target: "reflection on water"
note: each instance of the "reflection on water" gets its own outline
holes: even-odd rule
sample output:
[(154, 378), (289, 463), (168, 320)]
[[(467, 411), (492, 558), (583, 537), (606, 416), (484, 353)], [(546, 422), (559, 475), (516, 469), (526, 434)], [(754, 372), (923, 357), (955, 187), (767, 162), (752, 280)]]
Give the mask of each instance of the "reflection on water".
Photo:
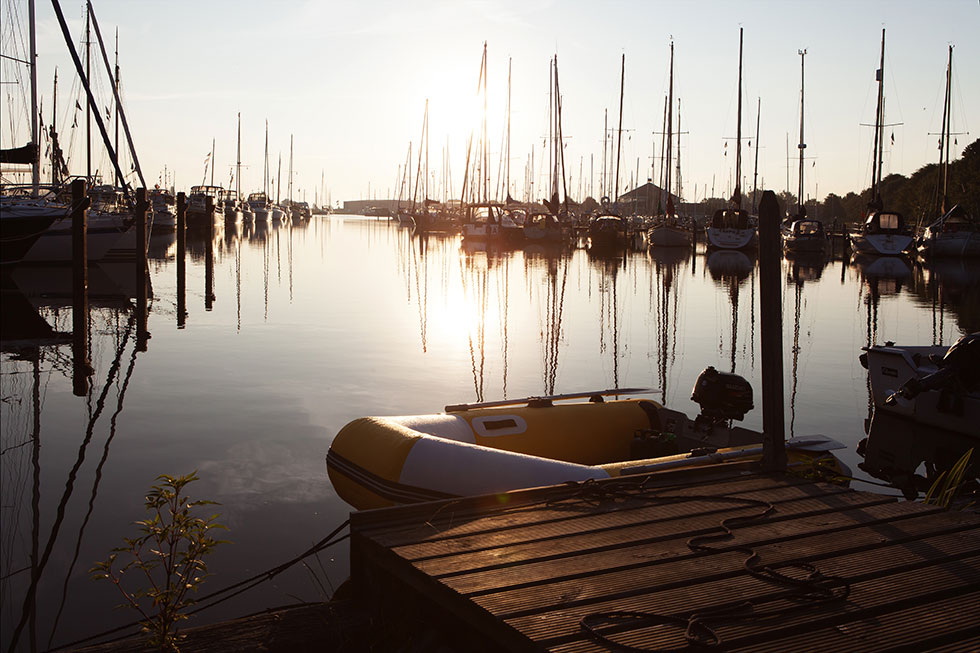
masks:
[[(885, 412), (875, 414), (869, 424), (868, 437), (859, 444), (859, 451), (863, 458), (860, 468), (872, 476), (885, 481), (903, 493), (908, 499), (914, 499), (927, 492), (942, 474), (950, 469), (967, 451), (976, 450), (978, 440), (959, 433), (934, 428), (898, 417)], [(969, 482), (965, 493), (978, 494), (977, 480), (980, 468), (974, 455), (963, 479)]]
[[(433, 233), (422, 237), (383, 221), (335, 215), (302, 224), (227, 224), (187, 233), (183, 275), (178, 275), (179, 251), (173, 234), (151, 239), (149, 339), (141, 338), (136, 276), (130, 263), (106, 262), (89, 268), (89, 327), (72, 335), (71, 274), (66, 267), (3, 269), (3, 346), (0, 379), (2, 449), (0, 585), (3, 649), (16, 638), (18, 650), (57, 646), (128, 621), (112, 588), (92, 582), (85, 571), (121, 542), (142, 515), (143, 493), (157, 475), (201, 471), (194, 495), (217, 500), (233, 544), (216, 552), (209, 589), (216, 589), (297, 555), (343, 520), (349, 511), (332, 490), (322, 464), (332, 435), (356, 416), (433, 413), (450, 403), (621, 387), (657, 387), (660, 401), (693, 415), (699, 410), (689, 398), (696, 376), (707, 365), (733, 370), (761, 389), (756, 322), (757, 260), (742, 253), (679, 249), (600, 253), (574, 245), (530, 245), (522, 249), (462, 244), (457, 236)], [(862, 346), (889, 340), (907, 344), (951, 343), (964, 333), (980, 329), (980, 268), (976, 263), (857, 260), (833, 249), (826, 258), (796, 257), (783, 261), (785, 366), (793, 381), (786, 398), (791, 434), (828, 433), (851, 446), (843, 461), (856, 468), (856, 445), (863, 435), (867, 375), (856, 360)], [(301, 600), (317, 600), (348, 576), (347, 552), (340, 550), (321, 561), (326, 578), (291, 569), (257, 593), (246, 593), (194, 620), (191, 626)], [(78, 340), (92, 365), (83, 397), (73, 395)], [(743, 421), (750, 429), (762, 426), (758, 408)]]

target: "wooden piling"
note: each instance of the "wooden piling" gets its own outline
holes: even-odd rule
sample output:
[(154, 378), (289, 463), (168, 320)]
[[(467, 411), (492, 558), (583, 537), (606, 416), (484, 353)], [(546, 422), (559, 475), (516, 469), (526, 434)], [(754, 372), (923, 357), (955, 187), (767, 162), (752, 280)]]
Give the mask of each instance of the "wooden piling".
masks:
[(186, 264), (185, 260), (186, 246), (186, 196), (185, 192), (178, 192), (176, 205), (177, 209), (176, 223), (177, 261), (177, 326), (179, 330), (185, 327), (187, 313), (186, 308)]
[(71, 183), (72, 199), (72, 304), (73, 338), (72, 342), (73, 362), (73, 393), (77, 396), (84, 396), (88, 395), (90, 378), (92, 370), (89, 358), (88, 339), (89, 324), (88, 315), (87, 216), (89, 203), (86, 180), (76, 179)]
[(214, 199), (209, 196), (206, 200), (206, 214), (209, 218), (208, 235), (206, 248), (205, 269), (205, 311), (212, 311), (214, 296), (214, 254), (213, 249), (215, 233)]
[(764, 452), (761, 465), (765, 471), (776, 471), (786, 467), (783, 383), (781, 273), (781, 248), (779, 228), (781, 211), (774, 191), (764, 191), (759, 208), (760, 325), (761, 335), (763, 430)]
[(149, 207), (145, 187), (136, 190), (136, 203), (134, 208), (136, 233), (136, 263), (135, 267), (137, 296), (136, 303), (137, 342), (136, 347), (137, 351), (146, 351), (149, 335), (147, 331), (148, 294), (147, 281), (148, 272), (147, 257), (147, 227), (146, 214)]

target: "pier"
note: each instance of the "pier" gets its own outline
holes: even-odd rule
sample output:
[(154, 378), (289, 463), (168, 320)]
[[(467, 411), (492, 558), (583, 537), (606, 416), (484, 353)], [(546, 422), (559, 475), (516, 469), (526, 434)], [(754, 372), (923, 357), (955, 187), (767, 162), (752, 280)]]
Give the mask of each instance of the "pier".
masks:
[(715, 645), (726, 650), (975, 650), (980, 643), (980, 518), (970, 512), (945, 512), (934, 507), (777, 473), (765, 474), (734, 467), (560, 486), (361, 512), (351, 515), (352, 579), (358, 595), (383, 622), (395, 615), (447, 632), (457, 647), (528, 651), (680, 650)]

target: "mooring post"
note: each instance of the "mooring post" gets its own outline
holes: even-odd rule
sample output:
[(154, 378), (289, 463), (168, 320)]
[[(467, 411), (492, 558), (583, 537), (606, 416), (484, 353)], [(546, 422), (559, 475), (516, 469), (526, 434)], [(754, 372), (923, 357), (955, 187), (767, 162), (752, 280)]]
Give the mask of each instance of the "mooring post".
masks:
[(73, 364), (73, 393), (77, 396), (87, 396), (89, 389), (89, 383), (92, 371), (89, 358), (88, 339), (89, 321), (88, 317), (87, 252), (87, 211), (89, 204), (86, 180), (76, 179), (71, 183), (72, 201), (71, 209), (72, 239), (72, 306), (73, 338), (72, 342)]
[(214, 201), (212, 197), (207, 197), (205, 212), (209, 219), (208, 236), (206, 248), (205, 269), (205, 311), (211, 311), (214, 297), (213, 293), (214, 277), (214, 271), (213, 248), (215, 233), (215, 222), (216, 218), (215, 213)]
[(146, 351), (149, 335), (147, 331), (147, 279), (148, 275), (147, 254), (147, 221), (146, 217), (148, 206), (145, 188), (139, 188), (136, 192), (135, 216), (136, 228), (136, 286), (137, 294), (136, 301), (137, 305), (136, 310), (137, 336), (136, 351)]
[(762, 390), (763, 416), (763, 447), (762, 467), (766, 471), (776, 471), (786, 469), (783, 382), (782, 335), (781, 264), (781, 246), (779, 228), (781, 210), (774, 191), (764, 191), (759, 207), (759, 244), (761, 332)]
[(184, 328), (186, 320), (186, 272), (185, 263), (186, 241), (186, 192), (179, 192), (176, 199), (177, 216), (176, 220), (177, 262), (177, 325), (178, 329)]

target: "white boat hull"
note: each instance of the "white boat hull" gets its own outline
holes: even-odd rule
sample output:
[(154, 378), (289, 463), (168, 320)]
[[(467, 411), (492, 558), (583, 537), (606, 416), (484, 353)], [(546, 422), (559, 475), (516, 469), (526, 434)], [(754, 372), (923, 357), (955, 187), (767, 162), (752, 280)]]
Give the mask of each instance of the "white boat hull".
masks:
[(852, 246), (857, 252), (871, 254), (875, 254), (887, 256), (897, 256), (903, 254), (911, 247), (913, 240), (912, 236), (901, 234), (882, 234), (851, 234), (851, 240)]
[(893, 395), (910, 379), (923, 377), (937, 371), (937, 366), (929, 360), (929, 354), (944, 356), (949, 348), (943, 346), (874, 346), (867, 349), (867, 365), (875, 409), (901, 416), (928, 425), (980, 438), (980, 393), (969, 393), (963, 396), (962, 411), (957, 412), (945, 409), (941, 406), (942, 392), (938, 390), (930, 390), (923, 392), (913, 399), (898, 397), (894, 403), (886, 405), (886, 399)]
[(709, 227), (705, 230), (709, 246), (720, 249), (744, 249), (758, 247), (758, 239), (757, 230), (753, 228), (740, 229), (734, 228), (727, 228)]
[[(72, 226), (70, 217), (64, 217), (51, 225), (37, 240), (21, 260), (25, 263), (66, 263), (72, 261)], [(101, 260), (120, 240), (125, 233), (133, 230), (127, 219), (131, 217), (127, 214), (111, 214), (89, 214), (86, 244), (88, 260), (93, 261)]]

